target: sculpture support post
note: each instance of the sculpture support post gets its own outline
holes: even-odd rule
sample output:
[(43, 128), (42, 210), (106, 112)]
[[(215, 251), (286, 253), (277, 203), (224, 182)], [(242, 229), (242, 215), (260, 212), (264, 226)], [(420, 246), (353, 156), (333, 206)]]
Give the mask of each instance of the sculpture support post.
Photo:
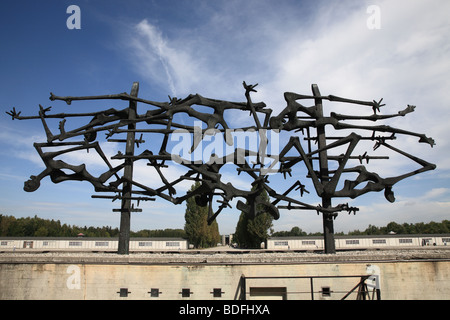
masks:
[[(323, 215), (323, 221), (324, 243), (324, 253), (327, 253), (332, 254), (336, 253), (335, 244), (334, 233), (334, 229), (333, 218), (332, 214), (324, 212)], [(329, 198), (323, 198), (322, 201), (322, 206), (326, 208), (327, 207), (331, 207), (331, 199)]]
[[(133, 168), (133, 161), (132, 157), (127, 157), (125, 160), (123, 190), (122, 194), (123, 196), (121, 206), (121, 213), (120, 228), (118, 248), (118, 254), (129, 254), (130, 227), (131, 209), (132, 186)], [(129, 131), (127, 132), (126, 149), (126, 156), (134, 156), (135, 134), (134, 129), (136, 129), (136, 119), (137, 101), (130, 101), (129, 104), (128, 119), (131, 120), (128, 126)], [(132, 97), (137, 97), (139, 89), (139, 83), (134, 81), (130, 94)]]
[[(323, 221), (324, 243), (324, 253), (335, 253), (333, 217), (331, 213), (323, 212)], [(320, 179), (323, 186), (327, 184), (329, 180), (328, 161), (327, 151), (325, 150), (319, 153)], [(326, 142), (325, 125), (323, 124), (317, 126), (318, 148), (321, 149), (326, 147)], [(315, 104), (317, 113), (316, 116), (319, 120), (323, 118), (323, 110), (322, 99), (319, 98), (315, 98)], [(322, 205), (324, 208), (328, 208), (332, 206), (331, 198), (325, 190), (322, 195)], [(317, 97), (321, 96), (318, 86), (313, 83), (312, 88), (313, 95)]]

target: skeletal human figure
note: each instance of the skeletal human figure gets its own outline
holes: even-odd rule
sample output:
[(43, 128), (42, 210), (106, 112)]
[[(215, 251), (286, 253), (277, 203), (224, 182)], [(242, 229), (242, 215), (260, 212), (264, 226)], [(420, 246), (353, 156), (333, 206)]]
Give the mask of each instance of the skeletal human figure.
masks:
[[(233, 145), (233, 139), (229, 130), (230, 127), (224, 117), (224, 112), (231, 109), (240, 110), (248, 110), (248, 105), (243, 103), (231, 102), (206, 98), (198, 94), (195, 95), (190, 95), (184, 99), (171, 98), (171, 102), (169, 106), (164, 106), (164, 112), (161, 110), (152, 113), (148, 111), (147, 116), (152, 115), (151, 117), (147, 117), (149, 122), (161, 119), (169, 119), (168, 126), (172, 121), (175, 114), (180, 113), (184, 113), (201, 121), (206, 124), (206, 129), (201, 131), (206, 133), (200, 133), (198, 130), (194, 130), (194, 141), (190, 152), (193, 152), (205, 135), (216, 131), (213, 129), (218, 129), (218, 125), (221, 125), (224, 131), (225, 142), (229, 145)], [(262, 112), (270, 115), (271, 109), (265, 109), (266, 105), (262, 103), (252, 104), (254, 107), (254, 112)], [(195, 105), (206, 106), (214, 109), (213, 113), (206, 113), (195, 110), (192, 106)]]
[[(318, 149), (313, 152), (306, 153), (300, 143), (298, 137), (291, 137), (289, 142), (280, 153), (279, 160), (282, 163), (281, 170), (289, 170), (300, 161), (304, 162), (319, 197), (325, 194), (330, 197), (345, 197), (354, 198), (371, 191), (380, 191), (385, 190), (385, 197), (390, 202), (394, 202), (395, 198), (392, 189), (394, 184), (406, 178), (419, 173), (436, 169), (435, 165), (409, 154), (386, 143), (384, 137), (378, 137), (375, 147), (384, 146), (412, 160), (422, 166), (421, 168), (407, 173), (392, 177), (384, 178), (380, 177), (377, 173), (368, 171), (365, 166), (359, 166), (351, 168), (345, 168), (348, 162), (354, 149), (362, 137), (352, 132), (349, 136), (342, 138), (335, 142), (329, 144), (324, 148)], [(313, 155), (331, 149), (348, 144), (348, 147), (345, 153), (337, 158), (339, 165), (326, 183), (322, 183), (312, 165), (310, 160)], [(355, 180), (345, 180), (344, 187), (340, 190), (336, 191), (336, 187), (343, 173), (349, 173), (354, 172), (360, 173)], [(298, 152), (300, 156), (287, 159), (285, 156), (294, 147)], [(360, 189), (355, 188), (363, 182), (368, 182), (364, 187)], [(370, 159), (370, 156), (365, 156), (366, 159)], [(360, 155), (360, 162), (362, 158)]]
[[(391, 127), (386, 125), (374, 126), (351, 125), (343, 122), (340, 120), (367, 120), (376, 121), (400, 116), (404, 116), (409, 113), (414, 111), (415, 106), (409, 106), (404, 110), (392, 115), (377, 115), (376, 112), (385, 104), (381, 104), (382, 99), (378, 102), (374, 100), (372, 102), (355, 100), (338, 97), (332, 95), (315, 97), (286, 92), (284, 95), (287, 105), (285, 109), (276, 116), (271, 117), (269, 121), (271, 129), (289, 130), (299, 130), (307, 128), (316, 127), (319, 125), (332, 125), (336, 130), (349, 129), (358, 129), (382, 132), (388, 132), (420, 137), (419, 142), (428, 143), (431, 147), (436, 144), (433, 139), (426, 136), (426, 135), (400, 129)], [(361, 105), (372, 106), (374, 114), (370, 116), (358, 116), (342, 115), (332, 112), (329, 117), (319, 117), (316, 104), (310, 107), (306, 107), (296, 101), (303, 99), (325, 99), (331, 101), (350, 103)], [(307, 120), (300, 120), (298, 112), (306, 114), (310, 118)]]
[[(344, 172), (357, 172), (359, 176), (354, 180), (345, 180), (344, 187), (340, 190), (334, 193), (334, 197), (347, 197), (354, 198), (371, 191), (380, 191), (385, 190), (385, 197), (390, 203), (395, 201), (394, 193), (392, 189), (393, 185), (404, 179), (419, 173), (435, 169), (436, 165), (419, 158), (411, 155), (384, 142), (380, 144), (399, 153), (412, 160), (422, 166), (421, 168), (396, 176), (386, 178), (382, 178), (377, 174), (373, 172), (368, 172), (364, 166), (359, 166), (352, 168), (344, 169)], [(368, 182), (362, 189), (356, 189), (357, 186), (364, 182)]]
[[(91, 96), (79, 97), (61, 97), (51, 94), (50, 100), (62, 100), (70, 104), (75, 100), (112, 99), (120, 99), (141, 102), (159, 108), (155, 110), (150, 110), (141, 115), (137, 115), (136, 123), (145, 121), (148, 125), (155, 124), (163, 124), (167, 125), (167, 129), (155, 129), (153, 132), (163, 133), (167, 136), (167, 131), (173, 127), (186, 128), (191, 128), (179, 124), (173, 123), (173, 116), (179, 113), (184, 113), (205, 123), (207, 128), (201, 132), (210, 133), (220, 125), (222, 126), (225, 136), (225, 142), (229, 145), (233, 145), (233, 140), (229, 131), (230, 127), (224, 117), (224, 112), (231, 109), (238, 110), (247, 110), (250, 108), (248, 103), (238, 102), (232, 102), (206, 98), (198, 94), (190, 95), (184, 99), (170, 98), (170, 103), (163, 103), (146, 100), (131, 96), (125, 93), (114, 95)], [(62, 133), (60, 136), (54, 136), (53, 139), (62, 138), (62, 139), (78, 135), (85, 130), (84, 134), (88, 133), (92, 135), (97, 131), (110, 130), (111, 135), (121, 126), (128, 124), (127, 120), (128, 118), (127, 109), (123, 110), (108, 109), (108, 110), (96, 113), (89, 113), (94, 116), (93, 120), (87, 125), (71, 131)], [(271, 110), (266, 108), (266, 104), (262, 103), (252, 103), (253, 113), (260, 112), (266, 114), (267, 123)], [(194, 105), (206, 106), (214, 109), (213, 113), (207, 113), (198, 111), (193, 108)], [(192, 147), (191, 152), (195, 149), (203, 138), (203, 134), (199, 135), (195, 130), (194, 143)], [(95, 126), (102, 125), (117, 120), (122, 120), (118, 124), (94, 129)], [(13, 116), (17, 114), (12, 111), (9, 114)], [(18, 114), (15, 118), (20, 118)]]
[[(104, 183), (114, 175), (119, 179), (116, 173), (123, 168), (124, 164), (118, 166), (113, 168), (109, 163), (98, 143), (96, 142), (88, 144), (72, 143), (66, 143), (51, 144), (45, 143), (34, 143), (35, 148), (44, 162), (46, 169), (36, 176), (32, 175), (29, 180), (24, 183), (24, 191), (31, 192), (37, 190), (40, 185), (40, 180), (49, 175), (53, 183), (58, 183), (69, 180), (87, 181), (92, 184), (97, 192), (108, 191), (118, 191), (114, 186), (106, 186)], [(97, 177), (92, 176), (86, 169), (85, 164), (77, 165), (72, 165), (60, 160), (55, 160), (54, 158), (60, 155), (80, 150), (88, 150), (93, 149), (97, 151), (98, 153), (107, 164), (110, 169)], [(43, 152), (42, 148), (46, 147), (65, 146), (75, 145), (77, 146), (62, 150), (53, 152)], [(63, 168), (75, 172), (72, 174), (68, 174), (63, 171)]]
[[(199, 164), (191, 163), (182, 163), (191, 170), (186, 174), (190, 176), (194, 174), (198, 176), (195, 180), (201, 182), (201, 186), (181, 197), (174, 199), (174, 203), (178, 204), (191, 197), (195, 197), (197, 204), (203, 206), (209, 205), (210, 210), (208, 222), (212, 222), (214, 218), (218, 215), (223, 208), (227, 207), (229, 202), (234, 198), (239, 197), (247, 200), (248, 206), (239, 200), (237, 208), (247, 213), (249, 217), (253, 218), (265, 211), (270, 213), (275, 219), (279, 219), (279, 213), (277, 208), (269, 202), (263, 200), (262, 193), (266, 187), (266, 178), (262, 178), (258, 177), (248, 164), (245, 157), (252, 156), (256, 156), (257, 152), (237, 148), (233, 153), (220, 158), (212, 155), (213, 160), (206, 163)], [(230, 183), (223, 183), (220, 179), (221, 177), (220, 170), (225, 164), (232, 162), (255, 179), (253, 185), (255, 186), (254, 190), (249, 191), (237, 189)], [(222, 198), (221, 205), (216, 213), (212, 214), (212, 201), (213, 197), (216, 193), (216, 189), (223, 192), (219, 194)], [(266, 210), (261, 210), (262, 205)]]

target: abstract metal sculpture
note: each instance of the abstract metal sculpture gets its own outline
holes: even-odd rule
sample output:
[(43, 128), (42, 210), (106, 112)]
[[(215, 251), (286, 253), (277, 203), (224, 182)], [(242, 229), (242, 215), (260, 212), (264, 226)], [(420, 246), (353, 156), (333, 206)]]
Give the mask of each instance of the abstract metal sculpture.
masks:
[[(272, 111), (263, 102), (253, 103), (250, 96), (256, 86), (243, 83), (247, 102), (232, 102), (206, 98), (199, 95), (190, 95), (184, 99), (169, 98), (170, 102), (156, 102), (138, 98), (139, 84), (135, 81), (130, 93), (77, 97), (62, 97), (51, 94), (50, 100), (63, 100), (69, 105), (76, 100), (105, 100), (116, 99), (128, 101), (129, 106), (122, 110), (110, 109), (87, 113), (68, 113), (48, 114), (50, 108), (39, 107), (38, 116), (22, 116), (14, 108), (8, 113), (13, 120), (38, 119), (42, 121), (48, 142), (33, 144), (45, 164), (45, 170), (25, 182), (24, 190), (29, 192), (37, 190), (42, 179), (47, 176), (55, 183), (70, 180), (89, 181), (94, 187), (96, 193), (92, 198), (118, 199), (122, 201), (120, 209), (112, 209), (121, 213), (118, 254), (129, 253), (130, 219), (131, 212), (143, 211), (134, 207), (133, 201), (153, 201), (157, 196), (178, 205), (192, 196), (200, 206), (209, 205), (208, 223), (212, 222), (223, 209), (230, 206), (230, 202), (235, 198), (245, 199), (246, 203), (238, 200), (236, 207), (253, 218), (262, 212), (269, 212), (276, 220), (280, 216), (279, 209), (289, 209), (314, 210), (323, 215), (325, 253), (335, 253), (333, 222), (339, 212), (356, 213), (359, 209), (346, 204), (332, 205), (332, 198), (343, 197), (354, 198), (371, 191), (384, 191), (386, 199), (391, 202), (395, 201), (392, 187), (398, 182), (415, 174), (435, 169), (435, 165), (420, 159), (390, 145), (387, 141), (396, 139), (397, 134), (419, 137), (419, 141), (434, 146), (434, 140), (424, 135), (384, 125), (363, 125), (346, 123), (345, 121), (376, 121), (403, 116), (415, 110), (413, 105), (395, 114), (381, 115), (377, 113), (384, 104), (379, 101), (358, 101), (330, 95), (322, 97), (316, 84), (312, 86), (312, 95), (303, 95), (287, 92), (283, 94), (288, 106), (279, 114), (272, 117)], [(249, 130), (259, 135), (259, 149), (234, 148), (231, 153), (221, 156), (212, 153), (208, 159), (185, 159), (178, 153), (168, 152), (168, 142), (174, 133), (183, 132), (194, 137), (189, 152), (195, 152), (206, 135), (223, 135), (226, 145), (233, 146), (233, 129)], [(377, 173), (368, 171), (362, 160), (387, 159), (387, 156), (352, 155), (359, 141), (368, 140), (375, 142), (374, 151), (382, 146), (408, 158), (419, 165), (420, 169), (383, 179)], [(299, 179), (282, 193), (269, 187), (269, 175), (274, 173), (291, 174), (293, 167), (303, 161), (318, 197), (323, 201), (318, 205), (307, 204), (287, 195), (293, 190), (300, 190), (301, 196), (308, 191)], [(54, 158), (80, 150), (95, 150), (107, 166), (107, 170), (97, 177), (93, 176), (84, 165), (72, 165)], [(366, 116), (344, 115), (331, 112), (329, 116), (324, 116), (323, 101), (343, 103), (371, 107), (373, 114)], [(243, 190), (223, 181), (220, 171), (225, 164), (234, 164), (238, 174), (245, 171), (253, 181), (251, 190)], [(161, 187), (153, 188), (137, 181), (133, 173), (134, 161), (147, 160), (147, 165), (155, 169), (161, 181)], [(97, 132), (105, 131), (107, 142), (126, 142), (125, 153), (119, 152), (110, 158), (124, 162), (113, 167), (97, 141)], [(231, 128), (224, 115), (227, 110), (249, 111), (255, 125), (245, 128)], [(267, 130), (288, 132), (293, 131), (287, 144), (277, 152), (266, 153), (269, 142)], [(156, 134), (164, 137), (157, 153), (147, 150), (135, 155), (135, 147), (144, 143), (143, 134)], [(172, 160), (188, 170), (174, 181), (169, 181), (161, 169), (166, 168)], [(201, 181), (201, 187), (176, 198), (177, 185), (184, 180)], [(65, 124), (68, 117), (91, 117), (90, 123), (66, 132)], [(178, 114), (184, 114), (200, 121), (201, 125), (191, 126), (175, 122), (173, 117)], [(336, 130), (351, 130), (350, 134), (342, 137), (326, 136), (325, 127), (330, 125)], [(48, 118), (60, 118), (59, 133), (54, 135), (46, 123)], [(337, 188), (343, 174), (357, 174), (355, 180), (345, 180), (341, 189)], [(297, 132), (306, 130), (307, 151), (303, 148)], [(137, 113), (137, 103), (143, 103), (148, 110), (142, 114)], [(213, 113), (197, 111), (196, 105), (212, 108)], [(213, 197), (218, 197), (219, 206), (214, 213), (213, 206)], [(361, 136), (355, 132), (369, 130), (372, 134), (368, 136)], [(126, 139), (111, 139), (112, 135), (126, 134)], [(269, 194), (270, 201), (263, 200), (261, 195), (264, 190)], [(312, 106), (302, 106), (300, 100), (313, 101)], [(344, 154), (330, 155), (330, 151), (344, 149)], [(359, 160), (360, 165), (352, 166), (349, 160)], [(44, 152), (43, 148), (54, 148), (58, 151)], [(315, 141), (318, 147), (314, 150), (311, 143)], [(145, 124), (145, 128), (138, 128), (136, 124)], [(380, 137), (376, 132), (390, 134)], [(330, 161), (337, 162), (331, 170)], [(136, 132), (142, 134), (138, 140), (135, 136)], [(311, 130), (315, 130), (317, 136), (312, 136)]]

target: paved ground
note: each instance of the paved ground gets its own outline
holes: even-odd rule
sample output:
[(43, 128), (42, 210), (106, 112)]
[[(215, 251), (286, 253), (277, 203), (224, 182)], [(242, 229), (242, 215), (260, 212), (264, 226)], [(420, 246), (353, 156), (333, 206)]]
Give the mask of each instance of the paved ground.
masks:
[(175, 263), (192, 264), (281, 264), (304, 263), (344, 262), (381, 261), (439, 260), (450, 260), (450, 248), (404, 249), (400, 250), (346, 251), (329, 254), (306, 252), (270, 252), (259, 250), (245, 250), (226, 247), (219, 247), (209, 249), (181, 252), (151, 253), (132, 253), (128, 255), (119, 255), (115, 253), (68, 252), (28, 253), (14, 252), (0, 253), (0, 263), (77, 263), (100, 264), (171, 264)]

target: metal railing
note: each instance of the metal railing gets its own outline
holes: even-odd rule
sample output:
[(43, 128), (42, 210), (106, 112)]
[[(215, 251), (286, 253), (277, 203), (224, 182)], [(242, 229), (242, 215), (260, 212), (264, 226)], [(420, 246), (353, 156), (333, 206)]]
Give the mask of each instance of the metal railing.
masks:
[[(357, 275), (335, 276), (248, 276), (242, 275), (240, 279), (240, 295), (235, 297), (241, 300), (247, 300), (247, 295), (252, 296), (252, 289), (263, 289), (264, 295), (267, 297), (272, 295), (284, 299), (288, 299), (288, 295), (299, 294), (309, 294), (311, 300), (315, 300), (315, 295), (319, 293), (321, 298), (332, 298), (336, 299), (337, 295), (344, 294), (340, 297), (340, 301), (349, 298), (352, 294), (356, 294), (356, 300), (381, 300), (381, 292), (379, 287), (377, 275)], [(315, 280), (322, 279), (343, 279), (345, 278), (355, 278), (355, 285), (348, 290), (333, 290), (329, 287), (321, 287), (321, 290), (315, 289)], [(280, 287), (280, 282), (276, 282), (281, 279), (289, 280), (304, 279), (309, 279), (309, 290), (297, 291), (288, 291), (286, 287)], [(269, 287), (250, 287), (248, 291), (247, 289), (248, 280), (267, 280), (269, 279), (274, 280)]]

